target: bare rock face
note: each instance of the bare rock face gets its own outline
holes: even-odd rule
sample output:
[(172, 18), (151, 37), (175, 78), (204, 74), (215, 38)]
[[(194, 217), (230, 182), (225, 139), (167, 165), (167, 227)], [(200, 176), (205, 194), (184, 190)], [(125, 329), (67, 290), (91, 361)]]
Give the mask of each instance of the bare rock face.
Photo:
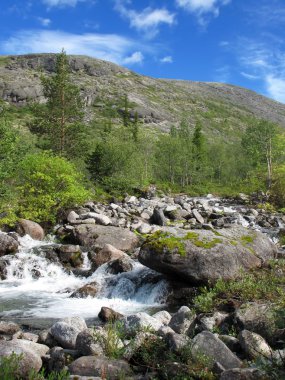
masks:
[(43, 228), (37, 223), (29, 220), (24, 219), (20, 219), (17, 224), (16, 231), (20, 236), (24, 236), (26, 234), (30, 235), (33, 239), (38, 240), (43, 240), (45, 235)]
[(0, 257), (11, 253), (15, 253), (17, 251), (19, 244), (14, 238), (4, 233), (0, 232)]
[(73, 237), (76, 243), (86, 247), (91, 248), (98, 250), (102, 249), (106, 244), (110, 244), (115, 247), (115, 248), (125, 252), (129, 252), (138, 246), (139, 240), (137, 236), (132, 232), (126, 229), (111, 226), (107, 226), (88, 224), (83, 224), (75, 227), (73, 231)]
[(220, 278), (227, 280), (238, 278), (242, 270), (247, 271), (251, 269), (259, 267), (268, 260), (276, 257), (277, 251), (275, 245), (271, 242), (267, 236), (257, 231), (252, 231), (240, 226), (236, 226), (232, 228), (222, 229), (218, 232), (210, 230), (192, 230), (188, 232), (184, 230), (176, 228), (163, 228), (161, 232), (155, 234), (147, 239), (140, 250), (139, 257), (139, 261), (150, 268), (174, 278), (174, 277), (183, 279), (189, 283), (194, 284), (214, 282)]

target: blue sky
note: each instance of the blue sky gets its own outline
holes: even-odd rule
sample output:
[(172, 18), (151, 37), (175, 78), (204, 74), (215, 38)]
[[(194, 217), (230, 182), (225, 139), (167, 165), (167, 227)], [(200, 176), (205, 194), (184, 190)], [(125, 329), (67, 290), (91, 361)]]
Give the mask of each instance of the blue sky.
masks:
[(226, 82), (251, 89), (281, 102), (285, 102), (285, 0), (0, 0), (0, 55), (46, 52), (60, 52), (63, 47), (70, 54), (83, 54), (111, 61), (127, 67), (139, 73), (160, 78), (171, 78), (201, 81)]

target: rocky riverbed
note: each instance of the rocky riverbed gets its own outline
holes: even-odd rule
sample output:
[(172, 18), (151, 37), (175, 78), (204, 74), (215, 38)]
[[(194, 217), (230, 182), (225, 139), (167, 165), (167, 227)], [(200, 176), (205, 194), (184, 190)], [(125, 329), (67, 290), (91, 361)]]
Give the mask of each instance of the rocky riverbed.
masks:
[(176, 197), (140, 197), (128, 196), (121, 202), (116, 201), (106, 204), (89, 202), (83, 206), (66, 212), (60, 225), (56, 226), (52, 237), (45, 237), (43, 229), (31, 221), (20, 221), (15, 231), (1, 233), (0, 268), (0, 319), (0, 357), (23, 353), (20, 365), (21, 377), (28, 378), (31, 367), (36, 370), (59, 371), (67, 369), (71, 375), (91, 378), (184, 379), (198, 378), (245, 379), (267, 378), (264, 369), (249, 363), (261, 359), (270, 362), (282, 362), (285, 335), (283, 327), (272, 328), (272, 312), (274, 308), (269, 299), (264, 302), (244, 302), (240, 300), (229, 309), (214, 310), (210, 313), (201, 313), (193, 303), (199, 287), (215, 283), (220, 279), (227, 281), (241, 281), (243, 276), (253, 270), (261, 271), (272, 262), (281, 262), (284, 256), (284, 230), (285, 218), (283, 214), (270, 212), (244, 195), (234, 200), (224, 200), (211, 196), (196, 198), (181, 195)]

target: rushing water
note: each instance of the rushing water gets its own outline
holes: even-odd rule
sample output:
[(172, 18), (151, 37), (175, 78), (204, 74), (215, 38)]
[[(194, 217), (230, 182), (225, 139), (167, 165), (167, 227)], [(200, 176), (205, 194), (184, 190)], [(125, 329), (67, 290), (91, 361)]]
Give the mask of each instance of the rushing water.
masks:
[[(134, 269), (129, 272), (113, 275), (107, 272), (108, 264), (101, 265), (90, 277), (79, 277), (67, 272), (60, 264), (51, 262), (40, 254), (42, 246), (52, 244), (51, 242), (42, 242), (33, 240), (28, 235), (20, 239), (21, 247), (19, 253), (8, 258), (10, 264), (6, 267), (7, 279), (0, 282), (0, 318), (19, 320), (22, 322), (34, 320), (35, 321), (57, 319), (78, 314), (87, 319), (95, 319), (102, 306), (110, 307), (121, 313), (128, 314), (144, 310), (161, 307), (167, 294), (167, 283), (163, 280), (153, 283), (148, 283), (148, 277), (155, 273), (137, 262), (133, 261)], [(77, 298), (69, 298), (75, 290), (95, 280), (99, 287), (99, 291), (97, 297)], [(83, 268), (88, 269), (90, 264), (86, 253)]]

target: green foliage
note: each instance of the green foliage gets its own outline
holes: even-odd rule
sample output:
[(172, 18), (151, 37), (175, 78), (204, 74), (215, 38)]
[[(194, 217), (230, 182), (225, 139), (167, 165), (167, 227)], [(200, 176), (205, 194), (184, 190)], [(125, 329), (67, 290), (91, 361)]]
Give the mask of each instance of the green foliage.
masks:
[(105, 353), (107, 357), (115, 359), (121, 358), (125, 348), (120, 345), (121, 340), (119, 339), (124, 338), (124, 329), (122, 324), (119, 320), (114, 322), (110, 322), (104, 326), (104, 333), (98, 332), (94, 328), (93, 335), (98, 342), (102, 345), (104, 349), (104, 353)]
[(90, 197), (89, 192), (84, 189), (80, 176), (76, 171), (73, 165), (63, 158), (54, 156), (49, 153), (40, 153), (26, 156), (20, 164), (17, 184), (18, 196), (18, 216), (40, 222), (55, 222), (57, 213), (60, 209), (82, 203)]
[(274, 203), (277, 207), (285, 207), (285, 164), (283, 164), (278, 167), (275, 172), (273, 179), (273, 183), (271, 189), (271, 197)]
[(63, 51), (57, 55), (55, 74), (49, 77), (42, 77), (43, 92), (47, 102), (43, 105), (34, 105), (35, 120), (30, 127), (31, 131), (39, 136), (39, 145), (41, 148), (51, 150), (60, 155), (72, 159), (85, 153), (87, 145), (86, 136), (86, 128), (83, 123), (84, 109), (80, 94), (80, 89), (72, 83), (69, 74), (69, 65), (66, 53)]
[(194, 303), (197, 309), (202, 312), (209, 312), (231, 299), (241, 300), (242, 302), (259, 301), (267, 301), (269, 300), (276, 305), (276, 310), (283, 307), (284, 309), (285, 301), (285, 296), (284, 289), (285, 281), (284, 274), (280, 275), (280, 273), (284, 273), (285, 269), (285, 262), (281, 260), (277, 262), (272, 261), (269, 267), (252, 271), (248, 273), (242, 273), (239, 279), (236, 280), (226, 281), (220, 278), (212, 288), (205, 287), (200, 290), (200, 294), (194, 298)]
[(17, 355), (13, 352), (10, 356), (6, 357), (4, 357), (4, 356), (0, 358), (0, 367), (1, 379), (4, 380), (20, 380), (19, 371), (20, 365), (21, 355)]

